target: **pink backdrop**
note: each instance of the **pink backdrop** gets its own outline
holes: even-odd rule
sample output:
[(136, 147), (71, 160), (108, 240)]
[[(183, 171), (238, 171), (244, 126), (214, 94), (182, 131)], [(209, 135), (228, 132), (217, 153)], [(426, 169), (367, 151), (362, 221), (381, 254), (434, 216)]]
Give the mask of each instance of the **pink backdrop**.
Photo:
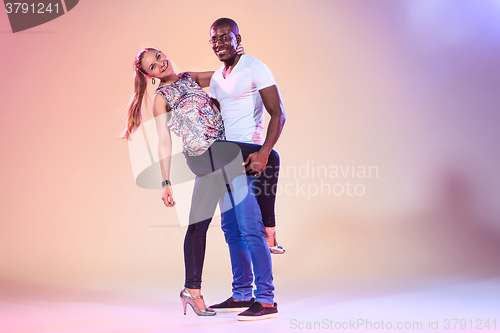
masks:
[[(124, 108), (131, 97), (134, 55), (143, 47), (152, 46), (163, 50), (174, 62), (177, 71), (216, 69), (220, 64), (208, 44), (210, 24), (219, 17), (231, 17), (238, 22), (246, 51), (266, 63), (273, 72), (285, 103), (287, 122), (276, 149), (280, 154), (283, 171), (280, 183), (284, 191), (277, 199), (278, 239), (287, 249), (286, 256), (273, 256), (277, 290), (291, 286), (298, 292), (326, 280), (332, 288), (348, 284), (408, 284), (434, 277), (477, 278), (499, 274), (500, 235), (498, 130), (500, 97), (500, 5), (498, 1), (320, 1), (234, 1), (228, 4), (204, 1), (106, 1), (82, 1), (70, 12), (53, 21), (24, 32), (12, 34), (5, 12), (0, 14), (1, 111), (0, 150), (2, 155), (0, 245), (0, 285), (33, 284), (99, 288), (172, 286), (180, 290), (183, 280), (182, 242), (185, 229), (178, 226), (176, 211), (163, 207), (160, 190), (146, 190), (135, 185), (127, 144), (115, 139), (125, 126)], [(217, 219), (209, 232), (204, 287), (229, 286), (231, 279), (227, 249)], [(358, 194), (338, 193), (349, 182), (357, 186)], [(373, 173), (364, 177), (356, 172), (371, 166)], [(337, 184), (337, 193), (326, 194)]]

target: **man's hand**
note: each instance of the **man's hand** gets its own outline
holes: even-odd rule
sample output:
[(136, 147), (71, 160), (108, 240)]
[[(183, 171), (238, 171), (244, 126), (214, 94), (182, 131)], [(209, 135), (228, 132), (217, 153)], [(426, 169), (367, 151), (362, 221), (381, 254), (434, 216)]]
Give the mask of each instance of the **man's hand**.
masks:
[(256, 152), (249, 155), (243, 164), (244, 166), (245, 164), (245, 171), (250, 173), (250, 174), (254, 176), (258, 176), (262, 173), (266, 166), (268, 161), (268, 156), (270, 155), (265, 153), (265, 152), (260, 151), (260, 150)]

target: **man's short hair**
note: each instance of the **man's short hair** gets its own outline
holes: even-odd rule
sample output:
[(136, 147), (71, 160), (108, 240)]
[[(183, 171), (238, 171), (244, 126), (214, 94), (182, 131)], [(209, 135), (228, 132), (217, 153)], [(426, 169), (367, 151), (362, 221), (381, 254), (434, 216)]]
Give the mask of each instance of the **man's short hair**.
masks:
[(236, 35), (240, 34), (239, 33), (239, 29), (237, 23), (233, 20), (229, 18), (219, 18), (212, 24), (211, 29), (211, 30), (216, 28), (216, 27), (224, 25), (228, 25), (231, 27), (231, 31)]

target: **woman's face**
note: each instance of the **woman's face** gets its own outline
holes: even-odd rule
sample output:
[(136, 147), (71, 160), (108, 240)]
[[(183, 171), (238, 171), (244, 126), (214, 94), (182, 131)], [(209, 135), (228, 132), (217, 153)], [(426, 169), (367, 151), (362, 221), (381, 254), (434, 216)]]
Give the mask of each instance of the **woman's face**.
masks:
[(158, 78), (160, 79), (172, 73), (172, 67), (169, 58), (160, 51), (151, 50), (144, 53), (141, 63), (141, 67), (142, 71), (152, 78)]

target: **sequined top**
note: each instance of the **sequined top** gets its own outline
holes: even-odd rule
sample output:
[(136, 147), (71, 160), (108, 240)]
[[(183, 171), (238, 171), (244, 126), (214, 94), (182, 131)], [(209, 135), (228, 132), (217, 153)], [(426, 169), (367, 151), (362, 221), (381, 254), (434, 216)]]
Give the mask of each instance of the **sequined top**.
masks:
[(186, 73), (179, 73), (177, 81), (157, 87), (155, 94), (159, 94), (165, 98), (171, 107), (172, 115), (167, 124), (170, 130), (178, 136), (182, 138), (184, 155), (196, 156), (200, 155), (208, 149), (215, 140), (225, 140), (225, 136), (224, 127), (221, 114), (208, 95), (194, 80), (191, 76)]

